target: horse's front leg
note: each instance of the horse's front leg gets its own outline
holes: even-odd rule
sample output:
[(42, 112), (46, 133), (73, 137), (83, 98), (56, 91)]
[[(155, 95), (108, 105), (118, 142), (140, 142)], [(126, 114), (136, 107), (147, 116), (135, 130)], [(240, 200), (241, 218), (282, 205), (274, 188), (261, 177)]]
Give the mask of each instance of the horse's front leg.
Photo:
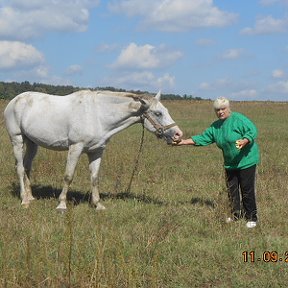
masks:
[(70, 146), (69, 147), (68, 155), (67, 160), (65, 173), (64, 178), (64, 183), (62, 191), (60, 195), (59, 196), (59, 202), (60, 202), (56, 209), (61, 212), (62, 212), (66, 211), (67, 207), (66, 202), (68, 189), (73, 179), (74, 174), (76, 167), (77, 164), (83, 150), (83, 146), (82, 143), (80, 144), (74, 144)]
[(98, 189), (98, 175), (100, 167), (102, 155), (103, 155), (103, 150), (105, 149), (100, 149), (92, 153), (88, 153), (89, 164), (89, 168), (91, 176), (91, 190), (92, 194), (91, 205), (97, 208), (95, 209), (97, 210), (106, 210), (105, 206), (100, 203), (100, 197)]

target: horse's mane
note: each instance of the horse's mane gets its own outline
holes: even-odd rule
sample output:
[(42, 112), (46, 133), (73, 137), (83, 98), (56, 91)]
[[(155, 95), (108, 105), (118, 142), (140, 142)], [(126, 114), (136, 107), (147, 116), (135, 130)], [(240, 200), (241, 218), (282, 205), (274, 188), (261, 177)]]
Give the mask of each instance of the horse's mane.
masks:
[(132, 98), (136, 100), (138, 99), (142, 99), (146, 100), (150, 102), (154, 100), (152, 99), (155, 99), (153, 95), (146, 93), (141, 94), (129, 92), (120, 92), (108, 90), (98, 90), (94, 91), (90, 90), (86, 89), (88, 90), (80, 90), (73, 93), (74, 94), (78, 96), (84, 95), (88, 92), (93, 93), (97, 98), (97, 95), (105, 95), (117, 97), (125, 97)]
[(153, 98), (153, 96), (147, 93), (140, 94), (129, 92), (121, 92), (106, 90), (97, 90), (96, 93), (103, 94), (101, 93), (108, 95), (123, 97), (138, 98), (140, 98), (148, 100), (152, 98)]

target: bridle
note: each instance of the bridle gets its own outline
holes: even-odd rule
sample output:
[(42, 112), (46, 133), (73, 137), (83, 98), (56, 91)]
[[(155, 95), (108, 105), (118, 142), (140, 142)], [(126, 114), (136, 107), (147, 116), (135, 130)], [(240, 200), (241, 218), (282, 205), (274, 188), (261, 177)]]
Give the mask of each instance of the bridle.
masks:
[(151, 116), (148, 112), (149, 111), (145, 111), (141, 116), (142, 123), (144, 124), (144, 120), (147, 119), (152, 125), (156, 130), (155, 135), (156, 133), (157, 137), (162, 138), (164, 136), (164, 132), (169, 129), (175, 126), (177, 126), (178, 125), (174, 122), (168, 125), (162, 126), (164, 125), (162, 125), (154, 119)]

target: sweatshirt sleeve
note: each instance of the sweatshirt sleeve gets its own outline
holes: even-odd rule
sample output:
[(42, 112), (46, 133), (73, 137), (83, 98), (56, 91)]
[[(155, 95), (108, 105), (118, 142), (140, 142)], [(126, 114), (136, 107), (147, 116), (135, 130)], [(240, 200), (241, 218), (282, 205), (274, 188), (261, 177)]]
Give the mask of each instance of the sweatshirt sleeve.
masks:
[(215, 142), (215, 140), (213, 130), (214, 130), (212, 126), (211, 126), (205, 130), (202, 134), (196, 135), (191, 137), (194, 142), (195, 142), (195, 146), (206, 146), (211, 144)]
[(241, 129), (242, 138), (244, 138), (248, 139), (250, 143), (253, 143), (255, 139), (256, 139), (258, 135), (258, 131), (256, 127), (252, 121), (248, 118), (243, 115), (243, 116), (240, 123), (239, 128), (240, 129)]

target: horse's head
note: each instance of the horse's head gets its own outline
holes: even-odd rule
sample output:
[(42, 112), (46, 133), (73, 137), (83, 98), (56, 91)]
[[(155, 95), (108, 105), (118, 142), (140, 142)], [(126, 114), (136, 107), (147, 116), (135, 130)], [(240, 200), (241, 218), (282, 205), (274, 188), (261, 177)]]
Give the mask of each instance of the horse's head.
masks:
[(176, 141), (176, 142), (180, 140), (183, 135), (182, 131), (180, 129), (177, 125), (173, 120), (169, 113), (167, 108), (160, 102), (161, 93), (159, 91), (155, 97), (145, 95), (139, 96), (139, 100), (141, 103), (140, 111), (141, 109), (141, 118), (143, 122), (144, 127), (148, 130), (153, 133), (158, 137), (166, 140), (167, 144), (171, 144)]

